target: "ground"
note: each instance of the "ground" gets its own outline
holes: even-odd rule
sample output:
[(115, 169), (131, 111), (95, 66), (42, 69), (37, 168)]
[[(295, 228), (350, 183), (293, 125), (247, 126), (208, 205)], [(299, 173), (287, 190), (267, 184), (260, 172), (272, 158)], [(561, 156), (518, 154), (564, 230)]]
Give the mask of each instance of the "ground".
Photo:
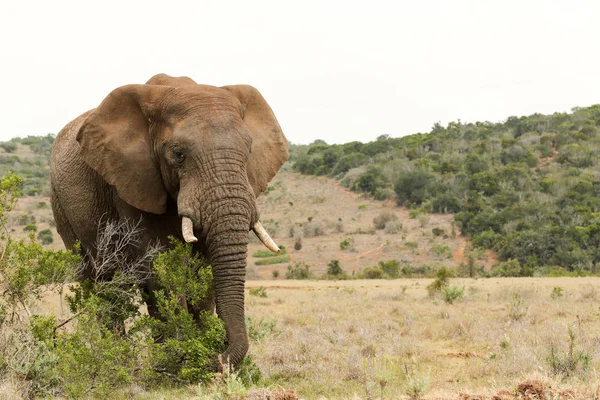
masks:
[[(265, 280), (247, 282), (246, 312), (251, 341), (250, 354), (263, 372), (263, 384), (273, 393), (285, 389), (304, 399), (396, 399), (409, 397), (431, 399), (552, 399), (599, 399), (600, 391), (600, 278), (504, 278), (500, 279), (452, 279), (450, 285), (464, 289), (464, 296), (448, 305), (441, 296), (429, 297), (426, 288), (431, 279), (323, 281)], [(156, 399), (173, 398), (201, 398), (198, 386), (175, 391), (145, 392), (139, 388), (130, 389), (126, 398)], [(48, 294), (36, 311), (61, 313), (59, 297)], [(266, 297), (250, 295), (249, 290), (266, 287)]]

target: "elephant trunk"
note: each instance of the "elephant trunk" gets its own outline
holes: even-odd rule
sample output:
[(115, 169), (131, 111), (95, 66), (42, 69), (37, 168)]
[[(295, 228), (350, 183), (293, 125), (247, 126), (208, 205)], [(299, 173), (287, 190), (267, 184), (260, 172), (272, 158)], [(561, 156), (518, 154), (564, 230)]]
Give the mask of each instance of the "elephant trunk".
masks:
[[(229, 200), (219, 208), (216, 216), (210, 223), (206, 238), (207, 254), (211, 262), (213, 273), (213, 284), (216, 308), (217, 313), (225, 324), (227, 336), (228, 347), (222, 356), (222, 362), (235, 366), (239, 365), (248, 350), (248, 341), (245, 323), (244, 302), (244, 290), (248, 241), (248, 233), (252, 220), (250, 215), (254, 215), (255, 206), (253, 200), (249, 205), (247, 200), (240, 199), (240, 201)], [(249, 207), (253, 208), (249, 216), (249, 212), (241, 213), (240, 211)]]

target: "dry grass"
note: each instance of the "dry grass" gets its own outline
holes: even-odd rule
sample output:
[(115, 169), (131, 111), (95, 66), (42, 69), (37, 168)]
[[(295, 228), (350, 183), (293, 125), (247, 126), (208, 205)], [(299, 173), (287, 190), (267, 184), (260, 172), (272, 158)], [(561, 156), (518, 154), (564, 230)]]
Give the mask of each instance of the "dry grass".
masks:
[[(593, 398), (600, 384), (600, 303), (593, 293), (600, 292), (600, 280), (595, 278), (533, 278), (525, 279), (452, 280), (452, 285), (465, 286), (465, 297), (452, 305), (427, 297), (427, 280), (319, 282), (290, 281), (248, 282), (248, 287), (263, 286), (267, 288), (268, 298), (248, 297), (246, 310), (255, 321), (264, 318), (277, 321), (275, 328), (261, 339), (252, 343), (251, 352), (269, 382), (295, 391), (303, 398), (393, 398), (406, 397), (416, 385), (423, 385), (426, 398), (456, 398), (459, 393), (492, 396), (504, 390), (516, 394), (520, 383), (530, 380), (547, 386), (549, 391), (569, 390), (577, 398)], [(561, 356), (566, 357), (569, 345), (569, 328), (575, 333), (574, 348), (590, 358), (587, 370), (580, 363), (569, 377), (554, 374), (549, 359), (551, 347), (555, 346)], [(525, 315), (517, 321), (510, 316), (515, 296), (521, 297)], [(564, 296), (553, 301), (551, 294), (555, 286), (564, 288)]]

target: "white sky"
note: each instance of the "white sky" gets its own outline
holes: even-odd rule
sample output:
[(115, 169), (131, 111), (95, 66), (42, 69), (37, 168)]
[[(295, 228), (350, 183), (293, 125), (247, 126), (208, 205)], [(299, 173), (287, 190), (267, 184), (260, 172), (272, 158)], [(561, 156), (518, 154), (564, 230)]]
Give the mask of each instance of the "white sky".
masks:
[(56, 133), (75, 116), (97, 105), (113, 88), (130, 83), (143, 83), (153, 74), (188, 75), (200, 83), (218, 85), (245, 83), (256, 86), (271, 105), (288, 139), (295, 143), (308, 143), (320, 137), (330, 143), (372, 140), (383, 133), (395, 137), (429, 130), (436, 121), (501, 121), (512, 115), (566, 111), (573, 107), (600, 103), (600, 1), (466, 0), (412, 1), (283, 1), (171, 1), (34, 1), (8, 0), (0, 1), (0, 75), (3, 81), (0, 91), (0, 141), (17, 136)]

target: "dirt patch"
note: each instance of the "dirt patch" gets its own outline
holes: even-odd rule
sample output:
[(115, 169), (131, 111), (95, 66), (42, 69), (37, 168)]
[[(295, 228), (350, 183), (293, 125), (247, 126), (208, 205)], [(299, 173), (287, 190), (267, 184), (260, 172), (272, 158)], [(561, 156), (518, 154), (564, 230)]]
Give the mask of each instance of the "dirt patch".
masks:
[(458, 248), (455, 252), (454, 255), (454, 260), (458, 263), (459, 263), (463, 260), (464, 256), (464, 252), (467, 244), (467, 242), (464, 238), (460, 238), (460, 243)]

